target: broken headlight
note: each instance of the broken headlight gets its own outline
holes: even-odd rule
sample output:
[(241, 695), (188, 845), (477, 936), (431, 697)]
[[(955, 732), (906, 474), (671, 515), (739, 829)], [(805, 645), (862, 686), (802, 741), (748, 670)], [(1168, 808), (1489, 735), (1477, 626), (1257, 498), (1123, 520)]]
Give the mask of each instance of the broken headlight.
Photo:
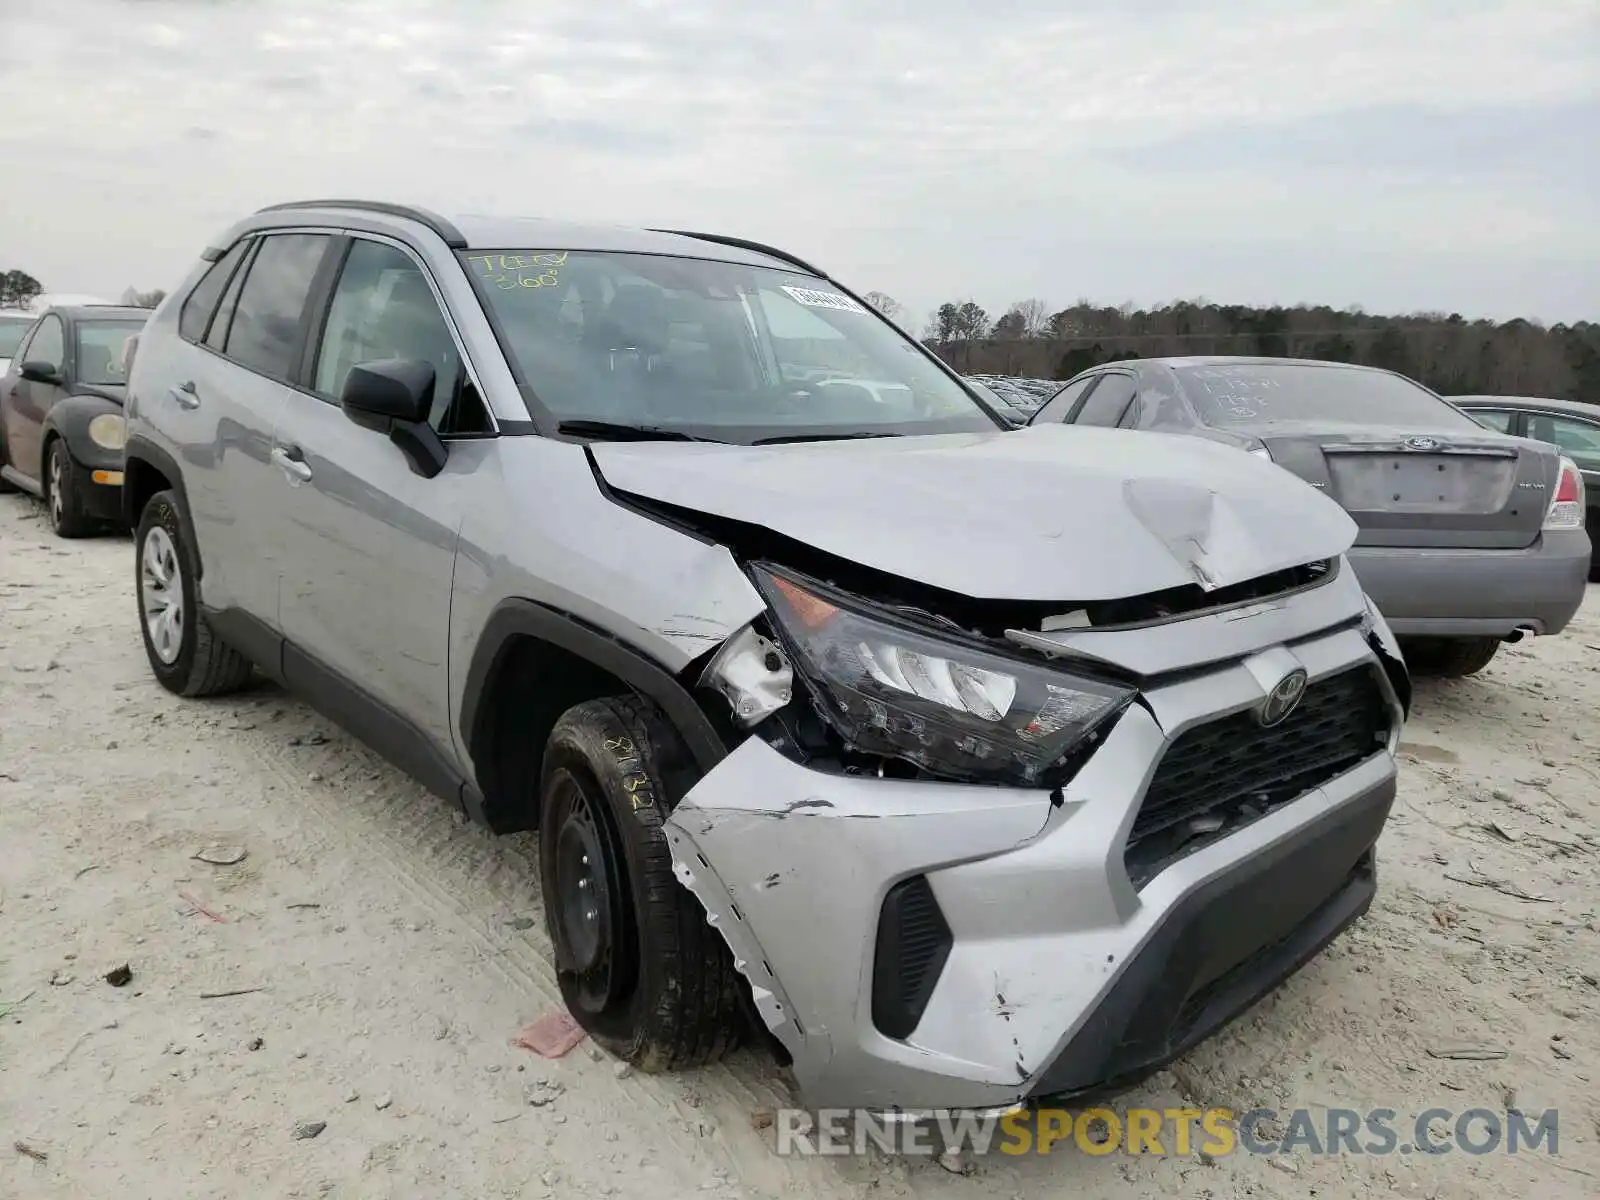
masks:
[(754, 572), (799, 674), (808, 683), (820, 715), (856, 752), (906, 760), (936, 774), (958, 778), (1049, 786), (1055, 773), (1136, 695), (1132, 688), (1005, 656), (897, 620), (887, 613), (870, 613), (816, 584), (758, 566)]

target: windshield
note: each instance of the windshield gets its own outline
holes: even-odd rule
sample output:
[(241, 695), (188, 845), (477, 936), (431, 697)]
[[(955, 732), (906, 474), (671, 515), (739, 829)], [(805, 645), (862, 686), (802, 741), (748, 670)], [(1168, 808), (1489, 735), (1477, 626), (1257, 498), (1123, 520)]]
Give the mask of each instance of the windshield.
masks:
[(1173, 368), (1204, 423), (1214, 427), (1255, 426), (1277, 423), (1440, 430), (1482, 428), (1476, 422), (1411, 381), (1390, 373), (1335, 366), (1291, 363), (1254, 363), (1234, 365), (1182, 366)]
[(9, 358), (13, 356), (27, 330), (31, 327), (34, 318), (26, 316), (20, 317), (0, 316), (0, 358)]
[(559, 421), (600, 421), (732, 442), (785, 438), (993, 431), (997, 423), (918, 346), (862, 305), (814, 277), (784, 270), (695, 259), (625, 253), (508, 250), (462, 254), (520, 382), (538, 405)]
[(141, 320), (90, 320), (77, 324), (77, 378), (79, 383), (105, 386), (125, 384), (125, 350), (128, 339), (139, 334), (145, 322)]

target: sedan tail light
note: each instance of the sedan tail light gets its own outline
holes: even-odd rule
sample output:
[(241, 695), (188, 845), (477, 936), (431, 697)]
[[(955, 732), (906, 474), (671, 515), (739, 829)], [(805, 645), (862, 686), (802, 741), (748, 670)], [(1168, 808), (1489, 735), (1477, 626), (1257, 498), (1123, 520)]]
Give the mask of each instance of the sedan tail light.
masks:
[(1585, 487), (1582, 476), (1576, 464), (1571, 459), (1563, 457), (1560, 461), (1558, 482), (1554, 496), (1547, 511), (1543, 526), (1544, 530), (1583, 529), (1585, 521)]

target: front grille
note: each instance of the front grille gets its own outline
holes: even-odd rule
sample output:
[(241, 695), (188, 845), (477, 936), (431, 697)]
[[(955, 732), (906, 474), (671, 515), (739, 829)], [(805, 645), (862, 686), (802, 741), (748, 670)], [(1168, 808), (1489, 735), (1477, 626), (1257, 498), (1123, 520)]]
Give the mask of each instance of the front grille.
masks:
[(1363, 665), (1310, 684), (1295, 711), (1278, 726), (1262, 728), (1252, 708), (1194, 728), (1177, 737), (1163, 756), (1130, 833), (1125, 861), (1131, 877), (1138, 886), (1181, 857), (1223, 837), (1301, 795), (1373, 754), (1388, 737), (1390, 716), (1377, 675), (1370, 665)]

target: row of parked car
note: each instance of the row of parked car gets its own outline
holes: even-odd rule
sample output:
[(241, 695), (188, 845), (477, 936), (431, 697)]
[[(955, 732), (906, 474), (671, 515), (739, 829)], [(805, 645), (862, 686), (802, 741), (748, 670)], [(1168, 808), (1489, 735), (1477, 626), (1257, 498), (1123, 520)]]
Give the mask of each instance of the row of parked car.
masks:
[(707, 1062), (754, 1037), (788, 1062), (808, 1104), (995, 1109), (1134, 1083), (1237, 1015), (1363, 914), (1376, 891), (1375, 846), (1391, 806), (1411, 680), (1389, 618), (1408, 633), (1489, 643), (1562, 627), (1578, 603), (1588, 562), (1581, 476), (1554, 447), (1477, 426), (1457, 408), (1398, 376), (1311, 364), (1229, 359), (1114, 364), (1065, 383), (1018, 429), (989, 398), (828, 274), (783, 249), (725, 235), (443, 215), (390, 202), (280, 204), (222, 230), (119, 358), (95, 322), (140, 319), (120, 312), (51, 311), (34, 323), (0, 389), (6, 480), (46, 497), (58, 532), (78, 530), (60, 496), (118, 493), (138, 569), (131, 603), (154, 677), (180, 696), (222, 695), (263, 674), (291, 687), (492, 831), (538, 828), (544, 912), (564, 1000), (580, 1025), (614, 1054), (649, 1070)]

